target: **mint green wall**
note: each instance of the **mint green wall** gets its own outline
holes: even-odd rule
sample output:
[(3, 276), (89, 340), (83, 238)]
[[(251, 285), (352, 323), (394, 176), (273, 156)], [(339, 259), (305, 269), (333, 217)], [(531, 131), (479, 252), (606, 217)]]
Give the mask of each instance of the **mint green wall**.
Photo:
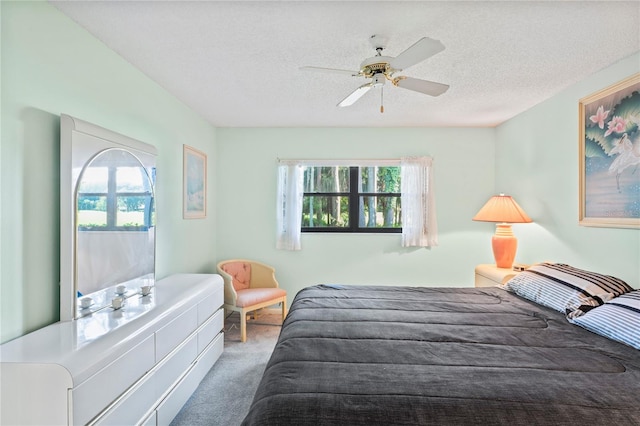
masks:
[(580, 99), (640, 71), (640, 52), (611, 66), (568, 88), (558, 95), (513, 118), (496, 129), (496, 189), (512, 194), (523, 208), (534, 220), (533, 224), (521, 225), (516, 231), (520, 244), (518, 257), (521, 262), (532, 262), (542, 260), (555, 260), (620, 277), (636, 288), (640, 288), (640, 229), (626, 229), (582, 227), (578, 224), (579, 194), (578, 143), (578, 103)]
[[(470, 220), (491, 194), (500, 191), (512, 194), (534, 220), (533, 224), (513, 225), (520, 242), (518, 261), (558, 260), (620, 276), (640, 288), (640, 230), (578, 227), (577, 103), (578, 99), (640, 70), (640, 53), (615, 64), (495, 129), (444, 128), (296, 129), (221, 129), (217, 130), (48, 3), (1, 1), (0, 5), (1, 35), (0, 258), (0, 341), (5, 341), (58, 319), (59, 239), (59, 114), (65, 113), (155, 145), (158, 149), (158, 208), (157, 273), (160, 278), (175, 272), (213, 272), (217, 260), (235, 257), (254, 258), (276, 266), (281, 284), (292, 295), (305, 286), (323, 282), (368, 284), (472, 286), (474, 265), (492, 262), (490, 240), (494, 225)], [(277, 158), (398, 158), (405, 155), (432, 155), (435, 159), (435, 177), (440, 246), (430, 249), (402, 249), (399, 235), (303, 235), (301, 252), (275, 251), (275, 195)], [(181, 214), (183, 142), (209, 154), (208, 218), (184, 221)]]
[[(290, 298), (303, 287), (319, 283), (472, 286), (474, 265), (493, 262), (489, 240), (494, 228), (492, 224), (472, 222), (471, 218), (494, 191), (494, 129), (404, 128), (300, 128), (296, 129), (218, 129), (217, 246), (218, 260), (233, 258), (251, 258), (275, 266), (281, 286), (289, 292)], [(439, 232), (439, 246), (431, 249), (401, 248), (399, 235), (303, 234), (301, 252), (275, 250), (276, 175), (277, 159), (305, 159), (397, 158), (430, 154), (434, 159), (434, 176)]]
[(187, 144), (207, 153), (210, 165), (215, 165), (215, 129), (204, 120), (48, 3), (44, 2), (15, 2), (1, 1), (1, 72), (1, 199), (0, 292), (1, 296), (0, 341), (5, 341), (57, 320), (59, 316), (59, 114), (65, 113), (154, 145), (158, 148), (157, 177), (157, 274), (159, 278), (175, 272), (211, 272), (215, 270), (215, 191), (215, 173), (209, 173), (209, 213), (206, 219), (186, 221), (182, 219), (182, 144)]

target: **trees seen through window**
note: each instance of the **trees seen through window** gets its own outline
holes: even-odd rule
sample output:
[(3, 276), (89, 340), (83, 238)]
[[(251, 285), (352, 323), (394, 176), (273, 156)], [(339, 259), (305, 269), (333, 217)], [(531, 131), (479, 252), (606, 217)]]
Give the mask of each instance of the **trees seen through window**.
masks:
[(335, 167), (307, 166), (304, 170), (304, 187), (302, 221), (302, 232), (401, 232), (402, 225), (401, 218), (400, 167), (377, 167), (373, 166), (359, 167), (333, 166)]

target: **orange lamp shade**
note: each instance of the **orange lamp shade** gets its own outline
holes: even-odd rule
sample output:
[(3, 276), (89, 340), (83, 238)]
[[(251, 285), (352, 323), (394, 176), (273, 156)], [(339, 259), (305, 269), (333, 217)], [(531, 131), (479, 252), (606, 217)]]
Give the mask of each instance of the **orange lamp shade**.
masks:
[(511, 268), (515, 259), (517, 248), (517, 240), (512, 231), (511, 227), (511, 223), (528, 223), (533, 222), (512, 197), (502, 194), (491, 198), (480, 210), (473, 218), (474, 221), (479, 221), (496, 222), (496, 232), (492, 238), (492, 247), (497, 268)]

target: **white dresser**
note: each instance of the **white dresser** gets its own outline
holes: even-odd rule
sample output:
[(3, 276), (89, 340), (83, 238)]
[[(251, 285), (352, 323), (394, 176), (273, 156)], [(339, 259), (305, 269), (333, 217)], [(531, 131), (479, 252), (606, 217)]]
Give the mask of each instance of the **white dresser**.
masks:
[(149, 296), (131, 295), (121, 310), (108, 308), (77, 320), (56, 323), (6, 343), (0, 346), (0, 424), (5, 425), (61, 425), (84, 424), (127, 425), (164, 425), (169, 424), (222, 353), (223, 349), (223, 279), (217, 274), (177, 274), (158, 281)]

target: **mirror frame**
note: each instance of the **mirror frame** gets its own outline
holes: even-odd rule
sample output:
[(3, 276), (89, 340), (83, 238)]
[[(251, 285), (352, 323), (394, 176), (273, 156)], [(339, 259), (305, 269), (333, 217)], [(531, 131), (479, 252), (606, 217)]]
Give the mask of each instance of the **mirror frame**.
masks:
[[(76, 270), (76, 206), (75, 191), (81, 171), (85, 164), (105, 149), (114, 148), (126, 150), (138, 158), (152, 157), (154, 161), (157, 154), (156, 148), (151, 145), (109, 130), (68, 115), (61, 114), (60, 176), (60, 321), (68, 321), (78, 318), (76, 309), (77, 295), (75, 282)], [(154, 260), (155, 258), (155, 242), (154, 244)]]

